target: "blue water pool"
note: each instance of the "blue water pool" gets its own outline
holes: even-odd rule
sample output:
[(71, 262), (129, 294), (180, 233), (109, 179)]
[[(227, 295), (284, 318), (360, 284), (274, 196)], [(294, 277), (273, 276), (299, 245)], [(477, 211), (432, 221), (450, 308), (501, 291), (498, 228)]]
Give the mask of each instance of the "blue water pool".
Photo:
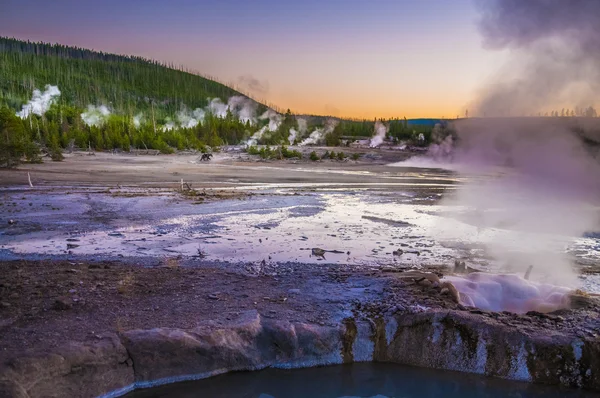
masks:
[(579, 398), (598, 397), (597, 393), (566, 389), (553, 386), (535, 385), (455, 372), (431, 370), (391, 364), (365, 363), (357, 364), (295, 370), (268, 369), (264, 371), (232, 373), (197, 381), (185, 382), (136, 391), (127, 395), (127, 398), (171, 397), (244, 398), (347, 398), (353, 397), (402, 398), (506, 398)]

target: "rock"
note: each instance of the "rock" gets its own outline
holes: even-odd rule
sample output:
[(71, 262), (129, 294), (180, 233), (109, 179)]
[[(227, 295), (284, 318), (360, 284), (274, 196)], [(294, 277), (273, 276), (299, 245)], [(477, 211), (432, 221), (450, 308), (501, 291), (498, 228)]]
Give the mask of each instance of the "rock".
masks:
[(311, 252), (312, 252), (313, 255), (320, 257), (324, 257), (326, 251), (324, 249), (318, 248), (312, 248)]
[(582, 292), (577, 291), (569, 296), (570, 304), (571, 309), (581, 309), (592, 308), (600, 303), (597, 299)]
[(15, 224), (17, 222), (14, 220), (10, 219), (9, 221), (8, 219), (8, 224), (11, 225)]
[(79, 271), (75, 269), (69, 269), (65, 270), (65, 273), (69, 273), (74, 274), (79, 273)]
[(11, 304), (7, 302), (0, 302), (0, 307), (4, 308), (8, 308), (11, 307)]
[(52, 307), (54, 310), (61, 311), (68, 310), (72, 308), (71, 300), (67, 298), (59, 298), (57, 299), (56, 299)]
[(67, 250), (70, 250), (78, 247), (81, 245), (71, 243), (67, 243)]
[(260, 369), (266, 366), (275, 365), (285, 368), (337, 364), (342, 362), (341, 351), (341, 330), (337, 328), (267, 320), (253, 310), (244, 313), (236, 320), (225, 327), (215, 329), (201, 328), (190, 330), (169, 329), (165, 328), (127, 331), (122, 337), (135, 365), (137, 382), (148, 382), (154, 380), (175, 377), (181, 380), (193, 379), (195, 375), (208, 374), (218, 371), (235, 371)]
[(31, 398), (36, 397), (91, 397), (98, 396), (130, 386), (134, 381), (134, 373), (126, 350), (116, 335), (110, 335), (99, 338), (92, 343), (71, 343), (43, 355), (31, 356), (24, 354), (20, 357), (7, 360), (0, 365), (0, 396), (5, 397)]
[(403, 254), (403, 250), (399, 249), (392, 252), (393, 256), (401, 256)]

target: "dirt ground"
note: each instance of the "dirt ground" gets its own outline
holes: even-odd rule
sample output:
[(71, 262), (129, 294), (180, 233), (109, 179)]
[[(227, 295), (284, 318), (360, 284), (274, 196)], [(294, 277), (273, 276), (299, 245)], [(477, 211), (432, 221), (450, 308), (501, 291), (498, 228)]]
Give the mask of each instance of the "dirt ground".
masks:
[[(112, 262), (77, 263), (62, 261), (13, 261), (0, 263), (0, 360), (28, 354), (39, 354), (73, 342), (91, 341), (104, 334), (135, 329), (150, 329), (160, 327), (190, 329), (199, 326), (225, 324), (247, 310), (256, 310), (265, 318), (334, 326), (348, 316), (368, 316), (375, 319), (389, 311), (406, 310), (417, 312), (443, 308), (482, 314), (512, 327), (533, 331), (551, 328), (555, 331), (569, 331), (583, 337), (597, 337), (596, 320), (598, 305), (584, 309), (564, 310), (551, 314), (528, 313), (522, 314), (488, 312), (462, 306), (430, 284), (402, 278), (403, 270), (396, 268), (362, 269), (358, 267), (330, 265), (288, 264), (284, 266), (266, 265), (258, 272), (247, 272), (242, 268), (231, 269), (199, 260), (186, 260), (170, 258), (150, 267), (140, 264)], [(440, 267), (428, 269), (439, 275), (448, 270)]]
[[(13, 170), (0, 170), (0, 186), (28, 185), (28, 172), (34, 185), (105, 186), (121, 185), (153, 187), (179, 187), (181, 179), (194, 187), (229, 187), (241, 184), (257, 183), (268, 184), (306, 181), (307, 175), (313, 183), (333, 182), (344, 183), (356, 182), (356, 176), (352, 173), (389, 170), (386, 164), (403, 160), (412, 154), (404, 152), (372, 149), (360, 151), (363, 155), (359, 161), (345, 160), (326, 160), (314, 162), (307, 159), (299, 160), (263, 160), (256, 156), (250, 156), (242, 152), (224, 152), (216, 153), (210, 162), (198, 161), (199, 154), (179, 154), (151, 156), (147, 155), (113, 154), (107, 152), (90, 155), (85, 152), (66, 154), (63, 162), (53, 162), (46, 158), (43, 164), (24, 164)], [(315, 172), (321, 169), (346, 171), (335, 175)], [(321, 154), (328, 150), (340, 150), (340, 148), (314, 148)]]
[(17, 261), (0, 263), (0, 348), (3, 357), (26, 352), (39, 352), (73, 341), (84, 341), (106, 332), (163, 327), (189, 329), (207, 322), (227, 321), (241, 312), (252, 309), (258, 310), (262, 316), (321, 324), (331, 323), (348, 315), (355, 301), (369, 300), (381, 295), (383, 288), (382, 280), (369, 278), (375, 271), (361, 272), (345, 268), (321, 266), (317, 268), (305, 264), (289, 265), (283, 270), (265, 272), (251, 275), (242, 271), (230, 271), (222, 267), (194, 262), (184, 265), (178, 258), (170, 258), (153, 267), (147, 267), (142, 264), (120, 263), (115, 262), (77, 263), (62, 261)]

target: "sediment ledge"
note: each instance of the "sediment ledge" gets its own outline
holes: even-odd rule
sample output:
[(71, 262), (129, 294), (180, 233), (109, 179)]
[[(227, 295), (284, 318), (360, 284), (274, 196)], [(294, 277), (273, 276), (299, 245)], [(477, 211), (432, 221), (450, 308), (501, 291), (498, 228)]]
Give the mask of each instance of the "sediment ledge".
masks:
[[(269, 319), (252, 310), (243, 313), (229, 324), (217, 327), (205, 326), (187, 330), (163, 328), (130, 331), (98, 337), (97, 342), (72, 344), (50, 352), (3, 362), (0, 372), (0, 395), (10, 397), (31, 397), (93, 396), (117, 397), (135, 389), (188, 380), (198, 379), (231, 371), (256, 370), (267, 367), (300, 368), (353, 362), (378, 361), (482, 374), (508, 379), (600, 390), (600, 339), (596, 336), (584, 336), (542, 327), (536, 321), (529, 326), (512, 326), (498, 320), (499, 314), (449, 310), (422, 311), (395, 309), (375, 316), (357, 313), (334, 327)], [(546, 316), (542, 323), (562, 322), (559, 316)]]

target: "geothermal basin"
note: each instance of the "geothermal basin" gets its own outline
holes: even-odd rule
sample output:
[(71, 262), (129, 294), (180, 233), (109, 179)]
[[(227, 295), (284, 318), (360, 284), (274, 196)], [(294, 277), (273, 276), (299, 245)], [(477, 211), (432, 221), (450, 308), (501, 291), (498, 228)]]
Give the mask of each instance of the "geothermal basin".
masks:
[[(518, 231), (495, 209), (492, 226), (480, 224), (475, 210), (448, 202), (466, 184), (498, 177), (498, 170), (481, 176), (431, 167), (400, 167), (384, 153), (382, 162), (249, 162), (218, 153), (213, 164), (200, 164), (191, 156), (72, 155), (63, 163), (31, 165), (7, 174), (1, 193), (3, 219), (0, 228), (0, 258), (5, 271), (0, 279), (2, 354), (5, 366), (0, 370), (0, 385), (15, 396), (77, 395), (84, 396), (118, 396), (136, 390), (179, 381), (194, 380), (226, 372), (270, 368), (296, 368), (374, 361), (475, 373), (509, 379), (598, 389), (598, 310), (600, 241), (595, 230), (575, 236), (537, 231)], [(556, 269), (539, 262), (526, 272), (542, 246), (547, 258), (565, 258), (573, 270)], [(459, 290), (456, 297), (443, 283), (450, 282)], [(29, 172), (34, 187), (25, 186)], [(574, 305), (570, 294), (580, 289)], [(269, 375), (263, 387), (268, 395)]]

